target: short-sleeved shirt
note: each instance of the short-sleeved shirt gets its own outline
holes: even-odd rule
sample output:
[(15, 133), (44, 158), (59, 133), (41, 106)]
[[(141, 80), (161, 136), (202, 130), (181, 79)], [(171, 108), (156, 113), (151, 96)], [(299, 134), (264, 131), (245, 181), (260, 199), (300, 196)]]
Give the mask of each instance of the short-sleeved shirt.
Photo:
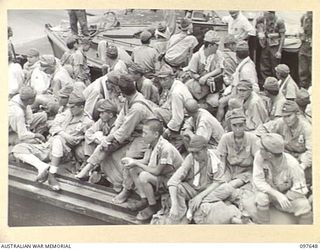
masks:
[(259, 150), (256, 155), (254, 160), (253, 175), (253, 181), (254, 185), (259, 191), (264, 192), (269, 192), (273, 189), (285, 194), (289, 190), (300, 194), (305, 195), (308, 191), (304, 174), (303, 170), (301, 169), (297, 160), (292, 156), (284, 152), (282, 161), (278, 167), (277, 165), (277, 169), (281, 170), (277, 175), (272, 171), (272, 167), (270, 161), (264, 160)]
[(157, 64), (159, 54), (157, 50), (154, 48), (149, 46), (143, 45), (142, 46), (138, 46), (133, 49), (132, 53), (133, 61), (141, 66), (147, 72), (155, 72), (156, 66), (156, 62)]
[(244, 39), (247, 37), (243, 34), (247, 33), (247, 34), (251, 32), (252, 33), (254, 28), (253, 27), (246, 17), (239, 13), (238, 17), (235, 19), (234, 19), (230, 16), (223, 17), (222, 20), (226, 23), (228, 24), (228, 33), (235, 36), (236, 39)]
[(217, 149), (222, 159), (226, 157), (226, 162), (230, 170), (233, 177), (240, 173), (249, 170), (247, 169), (252, 169), (254, 157), (255, 154), (258, 150), (258, 143), (257, 145), (258, 138), (253, 134), (249, 132), (245, 132), (242, 144), (238, 147), (235, 141), (234, 132), (230, 132), (225, 134), (224, 134), (220, 140), (219, 144)]
[(166, 165), (166, 169), (163, 169), (161, 175), (167, 176), (171, 176), (181, 165), (183, 161), (183, 159), (178, 150), (169, 142), (161, 136), (160, 137), (157, 143), (154, 148), (149, 147), (149, 148), (145, 153), (145, 158), (149, 158), (148, 165), (149, 167), (153, 168), (157, 168), (157, 166), (162, 165)]
[(256, 25), (258, 35), (260, 32), (265, 34), (265, 38), (259, 39), (260, 43), (263, 48), (267, 46), (267, 45), (271, 47), (274, 46), (279, 46), (280, 42), (280, 36), (286, 32), (286, 29), (285, 24), (283, 20), (276, 17), (273, 19), (268, 19), (262, 16), (262, 17), (257, 18)]

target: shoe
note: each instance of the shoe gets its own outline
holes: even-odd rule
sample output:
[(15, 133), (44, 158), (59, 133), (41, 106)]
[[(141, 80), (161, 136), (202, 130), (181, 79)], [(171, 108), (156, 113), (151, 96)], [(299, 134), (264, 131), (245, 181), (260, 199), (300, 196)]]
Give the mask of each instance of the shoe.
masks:
[(127, 207), (129, 210), (134, 211), (138, 211), (144, 209), (147, 205), (148, 207), (148, 203), (146, 199), (142, 199), (138, 201), (128, 202)]
[(152, 217), (156, 212), (157, 211), (150, 206), (148, 206), (137, 214), (136, 219), (140, 221), (145, 221), (151, 219)]
[(48, 175), (48, 181), (50, 188), (54, 191), (59, 191), (61, 190), (59, 182), (57, 181), (54, 175), (55, 174), (53, 174), (49, 172)]
[(97, 172), (98, 171), (93, 171), (91, 175), (90, 176), (88, 181), (93, 184), (94, 184), (98, 183), (101, 179), (101, 173)]
[(44, 169), (43, 171), (39, 172), (35, 180), (36, 182), (43, 183), (48, 179), (48, 169)]

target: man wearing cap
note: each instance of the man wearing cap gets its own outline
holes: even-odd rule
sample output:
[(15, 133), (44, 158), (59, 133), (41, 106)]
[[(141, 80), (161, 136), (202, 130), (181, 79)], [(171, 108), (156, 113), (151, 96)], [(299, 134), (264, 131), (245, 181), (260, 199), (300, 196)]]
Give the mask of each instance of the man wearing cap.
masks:
[[(128, 149), (123, 156), (130, 157), (136, 159), (142, 159), (147, 146), (142, 139), (142, 125), (145, 120), (156, 117), (153, 112), (154, 108), (153, 103), (146, 100), (141, 93), (137, 92), (133, 79), (127, 75), (121, 75), (119, 79), (118, 84), (122, 94), (126, 99), (125, 103), (118, 116), (115, 122), (115, 126), (113, 130), (101, 144), (101, 150), (107, 155), (112, 154), (125, 145), (128, 144)], [(114, 203), (123, 203), (128, 198), (130, 189), (132, 189), (133, 183), (132, 179), (128, 176), (128, 172), (125, 171), (121, 177), (123, 182), (123, 188), (120, 194), (117, 195), (114, 199)], [(110, 172), (122, 172), (122, 167), (119, 162), (114, 171), (108, 164), (109, 163), (102, 161), (101, 166), (106, 175), (111, 179)], [(119, 183), (119, 179), (110, 181), (115, 185)], [(91, 162), (93, 166), (101, 162)]]
[(217, 120), (222, 121), (225, 113), (224, 112), (225, 108), (227, 105), (229, 98), (236, 96), (236, 92), (237, 86), (240, 81), (245, 81), (252, 84), (252, 87), (255, 92), (259, 92), (260, 88), (259, 89), (257, 74), (254, 62), (250, 59), (249, 54), (249, 49), (247, 41), (239, 41), (236, 45), (235, 51), (236, 51), (237, 62), (238, 64), (232, 77), (232, 82), (224, 91), (221, 98), (219, 100), (219, 105), (217, 113)]
[(251, 24), (245, 16), (239, 11), (231, 10), (233, 11), (229, 11), (230, 16), (226, 16), (222, 18), (223, 22), (228, 24), (228, 34), (233, 35), (234, 35), (237, 40), (244, 40), (248, 38), (249, 33), (253, 31), (254, 28), (253, 28)]
[(287, 100), (284, 104), (282, 108), (282, 119), (277, 119), (266, 123), (261, 125), (257, 128), (256, 133), (259, 136), (269, 133), (275, 133), (279, 134), (284, 138), (285, 146), (285, 152), (289, 153), (299, 160), (300, 166), (303, 170), (307, 171), (311, 171), (312, 161), (312, 129), (310, 124), (298, 116), (299, 111), (299, 107), (295, 101)]
[(50, 83), (50, 87), (49, 88), (54, 96), (58, 96), (58, 93), (61, 88), (68, 86), (73, 86), (74, 82), (74, 81), (71, 77), (66, 69), (56, 62), (56, 58), (52, 55), (42, 55), (40, 58), (40, 70), (51, 77)]
[[(309, 123), (312, 124), (311, 105), (310, 97), (309, 93), (306, 89), (302, 88), (301, 88), (297, 94), (296, 102), (298, 105), (300, 110), (299, 117), (303, 118), (304, 119)], [(309, 107), (308, 109), (306, 108)]]
[(30, 81), (33, 70), (40, 67), (39, 56), (40, 58), (40, 53), (37, 49), (33, 48), (32, 48), (30, 49), (29, 49), (26, 55), (27, 55), (27, 61), (23, 66), (24, 71), (25, 75), (25, 81), (28, 85), (29, 80)]
[(255, 153), (258, 151), (257, 138), (254, 134), (245, 131), (246, 123), (246, 118), (242, 109), (235, 109), (230, 111), (230, 122), (232, 131), (227, 133), (223, 135), (219, 142), (217, 149), (220, 156), (221, 162), (230, 173), (231, 177), (230, 185), (237, 188), (246, 184), (250, 182), (252, 178), (252, 169), (254, 157)]
[(104, 152), (101, 152), (100, 147), (96, 147), (102, 143), (102, 141), (106, 139), (106, 137), (110, 132), (114, 126), (114, 123), (117, 117), (118, 109), (115, 103), (114, 103), (108, 99), (101, 99), (98, 104), (97, 110), (99, 113), (100, 119), (96, 122), (85, 132), (85, 136), (84, 153), (86, 157), (90, 157), (91, 158), (85, 162), (87, 163), (76, 176), (76, 178), (82, 179), (88, 176), (90, 171), (93, 170), (96, 165), (93, 165), (92, 162), (102, 161), (106, 156)]
[(204, 40), (204, 44), (199, 51), (193, 54), (191, 59), (188, 65), (184, 70), (189, 74), (191, 79), (185, 83), (196, 100), (200, 100), (206, 97), (206, 102), (212, 105), (211, 99), (215, 99), (211, 95), (216, 92), (216, 86), (215, 82), (218, 76), (222, 74), (223, 70), (223, 57), (222, 53), (218, 49), (220, 38), (217, 32), (210, 30), (205, 33)]
[(311, 85), (312, 60), (312, 32), (313, 16), (312, 11), (307, 11), (301, 18), (301, 31), (299, 34), (302, 43), (300, 48), (299, 51), (299, 71), (300, 87), (309, 88)]
[(166, 52), (164, 56), (164, 62), (173, 67), (178, 69), (187, 65), (189, 60), (192, 56), (193, 50), (198, 44), (196, 37), (192, 35), (192, 22), (188, 19), (185, 18), (181, 20), (179, 28), (182, 31), (178, 33), (171, 36), (168, 43)]
[(277, 118), (282, 117), (282, 107), (286, 100), (286, 99), (283, 95), (279, 90), (279, 86), (278, 81), (276, 78), (272, 77), (267, 77), (263, 86), (264, 90), (265, 93), (268, 99), (267, 104), (267, 108), (270, 120), (273, 120)]
[(189, 202), (189, 207), (191, 210), (191, 214), (200, 205), (203, 198), (214, 189), (226, 180), (225, 177), (225, 166), (221, 164), (213, 149), (208, 149), (207, 140), (203, 137), (195, 134), (192, 138), (188, 149), (189, 153), (178, 170), (174, 173), (167, 183), (169, 190), (171, 201), (171, 207), (169, 216), (171, 223), (178, 224), (182, 222), (187, 212), (187, 207), (186, 202)]
[(44, 137), (41, 133), (46, 126), (47, 116), (45, 112), (43, 112), (36, 114), (32, 114), (31, 106), (34, 102), (36, 98), (36, 91), (32, 87), (28, 86), (24, 86), (19, 90), (19, 94), (15, 95), (9, 102), (8, 118), (9, 126), (9, 145), (14, 145), (21, 142), (28, 142), (37, 143), (39, 139), (41, 141), (45, 141)]
[(237, 95), (243, 102), (243, 107), (244, 113), (246, 117), (246, 130), (248, 131), (252, 131), (256, 129), (260, 124), (262, 124), (267, 121), (268, 117), (268, 113), (264, 102), (260, 96), (255, 92), (253, 91), (252, 87), (252, 83), (245, 80), (241, 80), (238, 84), (236, 88), (237, 90)]
[(275, 68), (280, 62), (282, 55), (282, 49), (284, 44), (286, 28), (283, 20), (278, 18), (275, 14), (275, 11), (265, 11), (262, 17), (257, 18), (256, 23), (257, 34), (261, 48), (260, 67), (262, 79), (264, 82), (266, 77), (271, 76), (275, 76)]
[(158, 88), (155, 86), (151, 80), (145, 77), (145, 69), (140, 65), (136, 63), (132, 63), (129, 67), (128, 71), (131, 76), (135, 82), (137, 90), (141, 93), (143, 94), (146, 99), (158, 104), (160, 99), (159, 92)]
[(151, 46), (157, 50), (159, 54), (160, 55), (165, 53), (167, 47), (168, 41), (170, 37), (171, 36), (170, 31), (165, 22), (159, 22), (155, 32), (155, 38), (156, 38), (155, 42), (153, 42)]
[(190, 117), (185, 122), (182, 129), (181, 128), (181, 132), (185, 139), (190, 138), (189, 140), (195, 135), (199, 135), (204, 137), (207, 140), (209, 148), (216, 148), (221, 138), (224, 133), (224, 129), (214, 116), (205, 109), (200, 108), (196, 100), (192, 99), (188, 99), (185, 106), (186, 110)]
[[(73, 56), (71, 56), (75, 53), (79, 46), (79, 42), (78, 38), (74, 37), (75, 36), (71, 36), (67, 38), (66, 45), (68, 49), (62, 56), (60, 60), (62, 66), (68, 65), (72, 65), (73, 64), (72, 59), (73, 61)], [(73, 78), (75, 77), (73, 76), (72, 76)]]
[(106, 51), (105, 63), (106, 64), (102, 66), (102, 68), (106, 67), (105, 73), (103, 71), (103, 74), (107, 73), (113, 71), (115, 71), (119, 73), (127, 74), (128, 72), (127, 66), (124, 61), (119, 58), (118, 49), (115, 45), (108, 44)]
[(77, 49), (72, 55), (72, 59), (71, 60), (73, 68), (74, 76), (76, 81), (80, 81), (84, 83), (85, 83), (87, 87), (91, 82), (90, 76), (91, 78), (90, 70), (87, 61), (87, 57), (86, 53), (90, 50), (91, 43), (90, 39), (85, 38), (80, 41), (80, 45)]
[(59, 108), (58, 113), (62, 113), (67, 110), (68, 107), (67, 106), (69, 98), (74, 89), (72, 86), (65, 86), (64, 88), (60, 89), (58, 93), (59, 103)]
[(174, 79), (174, 74), (172, 68), (165, 64), (164, 64), (161, 69), (157, 76), (163, 89), (169, 91), (168, 95), (165, 101), (161, 106), (161, 107), (156, 109), (155, 111), (164, 122), (168, 128), (164, 132), (164, 138), (170, 138), (174, 141), (174, 140), (178, 139), (180, 130), (183, 123), (184, 118), (185, 114), (185, 104), (187, 99), (193, 99), (193, 98), (186, 85), (184, 85), (181, 81)]
[(98, 99), (107, 99), (111, 100), (117, 104), (119, 112), (122, 106), (119, 98), (120, 94), (120, 91), (117, 85), (119, 79), (119, 75), (117, 71), (113, 71), (97, 79), (88, 86), (86, 88), (83, 92), (83, 94), (85, 97), (86, 101), (84, 109), (87, 115), (96, 121), (96, 111), (97, 107), (96, 107)]
[(159, 52), (154, 48), (150, 46), (150, 40), (152, 36), (152, 35), (149, 31), (145, 30), (140, 35), (141, 46), (137, 46), (133, 49), (132, 54), (132, 58), (133, 62), (140, 65), (144, 70), (146, 75), (150, 76), (154, 74), (155, 72), (159, 70), (160, 64), (158, 60), (159, 54)]
[(255, 156), (253, 171), (253, 183), (256, 189), (256, 201), (258, 222), (262, 224), (270, 224), (270, 216), (269, 207), (271, 203), (278, 209), (285, 212), (295, 214), (293, 215), (299, 219), (298, 224), (312, 224), (312, 217), (311, 206), (306, 196), (308, 192), (306, 181), (303, 170), (300, 168), (297, 160), (289, 154), (285, 153), (285, 143), (281, 135), (272, 133), (261, 135), (261, 147)]
[(295, 100), (298, 90), (299, 92), (299, 88), (298, 86), (291, 76), (290, 74), (290, 70), (288, 66), (284, 64), (280, 64), (275, 67), (276, 75), (276, 77), (279, 79), (280, 89), (279, 91), (282, 92), (286, 99), (291, 100)]
[(130, 158), (123, 158), (122, 161), (125, 167), (129, 169), (136, 187), (141, 198), (140, 201), (128, 203), (128, 208), (131, 210), (139, 210), (137, 217), (138, 220), (146, 220), (151, 218), (154, 213), (158, 210), (155, 193), (163, 192), (167, 192), (167, 182), (174, 172), (179, 168), (183, 161), (183, 159), (178, 151), (174, 146), (161, 136), (163, 132), (163, 127), (162, 122), (157, 119), (151, 119), (146, 121), (143, 127), (143, 138), (145, 142), (149, 146), (142, 160), (137, 160)]
[(224, 44), (223, 55), (224, 60), (223, 61), (223, 77), (225, 85), (228, 86), (232, 83), (233, 79), (233, 74), (234, 74), (238, 64), (238, 60), (236, 54), (236, 40), (234, 36), (229, 34), (223, 40)]

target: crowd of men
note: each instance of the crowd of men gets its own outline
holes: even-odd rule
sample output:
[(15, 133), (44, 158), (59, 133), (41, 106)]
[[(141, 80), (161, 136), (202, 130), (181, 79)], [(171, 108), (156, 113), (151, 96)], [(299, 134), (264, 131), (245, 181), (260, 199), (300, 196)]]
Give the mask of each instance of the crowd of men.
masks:
[[(35, 181), (46, 182), (55, 191), (62, 190), (56, 174), (64, 163), (72, 162), (74, 176), (83, 181), (97, 182), (102, 175), (112, 186), (117, 193), (113, 203), (125, 203), (130, 210), (137, 211), (137, 219), (157, 224), (201, 223), (218, 224), (234, 223), (239, 224), (255, 223), (270, 224), (273, 208), (290, 215), (297, 224), (312, 224), (312, 191), (311, 100), (312, 11), (301, 17), (301, 46), (299, 54), (299, 72), (300, 82), (295, 82), (290, 75), (290, 68), (281, 62), (286, 29), (284, 21), (277, 17), (274, 11), (267, 11), (255, 20), (254, 27), (240, 11), (230, 11), (230, 16), (225, 18), (229, 28), (227, 36), (221, 37), (216, 31), (210, 30), (205, 33), (203, 44), (197, 52), (193, 52), (199, 41), (192, 35), (192, 22), (187, 18), (182, 19), (179, 25), (179, 31), (173, 34), (164, 22), (160, 22), (153, 34), (146, 29), (140, 33), (141, 46), (135, 47), (130, 57), (123, 49), (102, 40), (98, 46), (98, 53), (103, 63), (103, 75), (92, 82), (86, 54), (90, 47), (90, 39), (70, 36), (66, 43), (68, 49), (60, 60), (51, 55), (41, 55), (37, 49), (30, 49), (27, 54), (27, 61), (22, 67), (15, 62), (13, 46), (9, 43), (9, 138), (10, 154), (16, 159), (34, 166), (39, 171)], [(250, 59), (249, 36), (256, 35), (262, 49), (260, 62), (261, 78), (259, 83), (255, 60)], [(139, 197), (137, 201), (128, 200), (134, 191)], [(78, 29), (71, 28), (73, 33), (77, 33)], [(87, 30), (81, 22), (81, 29)], [(149, 43), (154, 36), (155, 42)]]

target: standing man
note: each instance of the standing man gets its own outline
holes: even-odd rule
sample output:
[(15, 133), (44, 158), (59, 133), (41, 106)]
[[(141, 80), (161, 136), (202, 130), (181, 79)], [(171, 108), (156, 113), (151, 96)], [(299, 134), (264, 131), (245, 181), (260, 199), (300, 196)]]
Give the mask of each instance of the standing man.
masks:
[(301, 27), (302, 31), (299, 35), (302, 42), (299, 52), (299, 69), (300, 87), (307, 89), (311, 86), (311, 82), (312, 62), (312, 26), (313, 22), (312, 11), (307, 11), (307, 13), (302, 16), (301, 21)]
[(72, 34), (76, 35), (76, 36), (80, 35), (78, 33), (78, 22), (79, 22), (81, 30), (82, 35), (87, 36), (89, 35), (87, 19), (86, 14), (86, 10), (76, 10), (72, 9), (74, 10), (68, 10), (68, 12), (70, 24)]
[(262, 17), (257, 18), (256, 24), (257, 34), (261, 48), (261, 53), (260, 64), (261, 74), (263, 82), (265, 81), (266, 77), (271, 76), (275, 76), (275, 68), (280, 62), (282, 55), (282, 49), (284, 44), (286, 28), (283, 20), (278, 18), (275, 14), (275, 11), (265, 11)]
[(270, 224), (270, 214), (269, 207), (272, 203), (278, 210), (289, 213), (293, 213), (295, 217), (299, 217), (299, 224), (312, 224), (312, 217), (311, 206), (306, 196), (308, 190), (306, 186), (306, 180), (302, 169), (300, 168), (297, 160), (289, 154), (284, 152), (285, 148), (284, 141), (281, 135), (272, 133), (266, 134), (261, 137), (261, 149), (257, 153), (254, 160), (253, 175), (253, 182), (256, 188), (256, 201), (258, 222), (262, 224)]
[(86, 53), (90, 50), (91, 41), (85, 38), (81, 40), (80, 45), (76, 51), (72, 55), (72, 60), (71, 60), (73, 68), (74, 78), (75, 76), (75, 81), (79, 81), (85, 83), (86, 87), (87, 86), (91, 83), (91, 78), (90, 69), (87, 62), (87, 57)]

